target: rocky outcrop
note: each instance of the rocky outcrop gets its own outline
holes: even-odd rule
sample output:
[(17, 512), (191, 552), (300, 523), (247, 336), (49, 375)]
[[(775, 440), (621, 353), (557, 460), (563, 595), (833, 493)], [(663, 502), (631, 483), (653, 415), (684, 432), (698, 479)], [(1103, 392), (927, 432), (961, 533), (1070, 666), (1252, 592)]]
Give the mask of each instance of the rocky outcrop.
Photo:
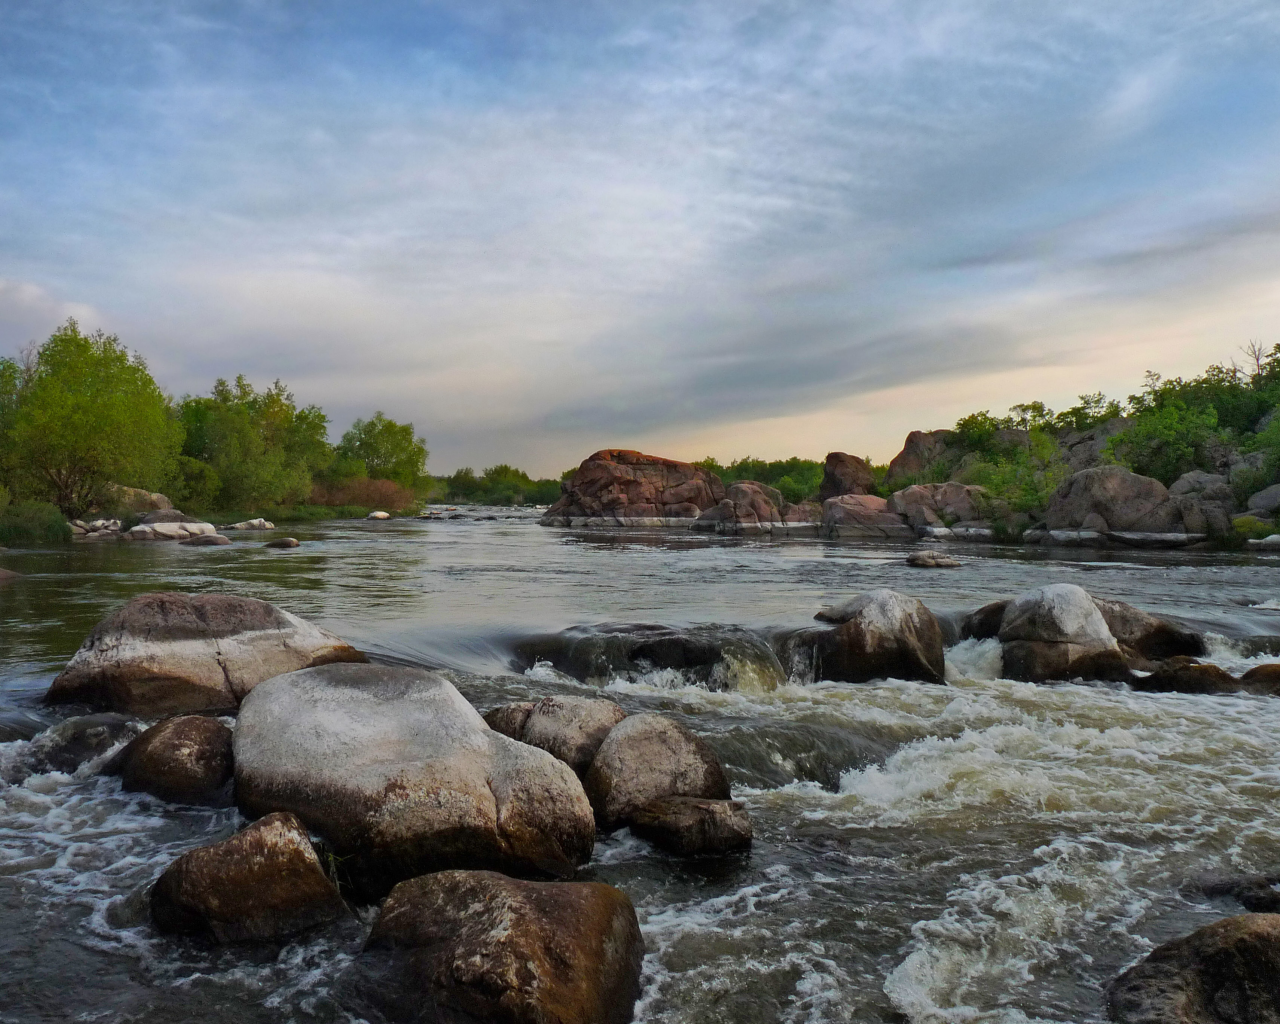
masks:
[(104, 771), (121, 776), (123, 790), (146, 792), (170, 802), (192, 804), (229, 803), (228, 785), (233, 773), (232, 731), (216, 718), (188, 715), (168, 719), (148, 729), (129, 743)]
[(138, 524), (120, 535), (122, 539), (133, 541), (180, 541), (201, 536), (216, 535), (216, 528), (211, 524), (186, 515), (177, 510), (169, 509), (149, 513), (143, 516)]
[(819, 502), (824, 502), (828, 499), (848, 494), (869, 494), (874, 492), (875, 482), (871, 469), (863, 459), (841, 452), (830, 452), (826, 457), (823, 476), (818, 495)]
[(361, 1016), (402, 1021), (483, 1021), (498, 1024), (627, 1024), (639, 993), (644, 946), (633, 905), (622, 891), (601, 883), (544, 883), (520, 881), (487, 871), (437, 872), (398, 884), (382, 907), (362, 954), (345, 983)]
[(863, 539), (906, 540), (914, 539), (915, 533), (902, 517), (889, 510), (887, 500), (874, 495), (858, 495), (848, 494), (829, 499), (823, 503), (822, 529), (823, 535), (835, 539), (848, 538)]
[(717, 476), (690, 464), (628, 450), (606, 449), (595, 453), (586, 459), (563, 486), (563, 495), (542, 517), (542, 525), (574, 525), (581, 520), (610, 521), (623, 524), (635, 520), (676, 519), (691, 520), (726, 498), (725, 488)]
[(891, 460), (885, 482), (889, 486), (900, 485), (917, 479), (936, 464), (947, 460), (950, 455), (946, 446), (955, 433), (949, 430), (936, 430), (931, 432), (912, 431), (907, 435), (902, 451)]
[(796, 505), (787, 502), (778, 490), (770, 486), (752, 481), (738, 481), (728, 486), (725, 498), (717, 505), (700, 514), (692, 525), (692, 530), (725, 533), (747, 533), (771, 530), (776, 527), (814, 523), (816, 507), (812, 504)]
[(993, 502), (984, 487), (948, 482), (948, 483), (916, 484), (895, 492), (887, 501), (887, 510), (900, 516), (917, 529), (964, 523), (984, 526)]
[(940, 683), (945, 680), (942, 631), (935, 616), (918, 600), (891, 590), (881, 589), (866, 593), (820, 611), (814, 618), (839, 625), (833, 630), (813, 630), (798, 634), (810, 648), (813, 679), (858, 683), (890, 678)]
[(372, 665), (331, 665), (277, 676), (257, 687), (241, 705), (234, 741), (236, 797), (249, 816), (287, 809), (332, 844), (338, 856), (347, 857), (353, 883), (363, 895), (381, 895), (397, 882), (424, 872), (462, 866), (495, 868), (517, 874), (568, 875), (589, 859), (594, 842), (593, 816), (581, 783), (570, 768), (551, 754), (494, 732), (449, 682), (437, 674), (414, 668)]
[(567, 764), (580, 776), (588, 770), (600, 746), (610, 731), (626, 717), (626, 712), (610, 700), (565, 696), (548, 696), (534, 704), (524, 721), (518, 740), (546, 751)]
[(1080, 471), (1060, 485), (1049, 501), (1045, 516), (1045, 526), (1051, 531), (1091, 529), (1101, 533), (1123, 534), (1177, 534), (1204, 535), (1229, 529), (1229, 520), (1221, 522), (1208, 506), (1191, 495), (1172, 496), (1158, 480), (1141, 476), (1119, 466), (1109, 465)]
[(1116, 417), (1084, 431), (1069, 431), (1059, 437), (1058, 442), (1072, 474), (1101, 465), (1104, 450), (1111, 438), (1122, 432), (1129, 424), (1128, 420), (1122, 417)]
[(730, 800), (716, 800), (691, 797), (667, 797), (650, 802), (633, 813), (630, 823), (632, 833), (675, 855), (688, 857), (701, 856), (721, 856), (750, 849), (753, 835), (751, 822), (743, 804)]
[(718, 758), (704, 740), (682, 725), (657, 714), (646, 713), (626, 717), (608, 733), (597, 752), (585, 777), (584, 784), (599, 827), (611, 831), (629, 823), (640, 809), (658, 799), (681, 796), (726, 800), (730, 797), (728, 782)]
[(1149, 614), (1123, 602), (1093, 597), (1093, 602), (1101, 614), (1109, 630), (1127, 657), (1155, 662), (1178, 656), (1200, 657), (1208, 651), (1203, 636), (1176, 624)]
[(1106, 990), (1109, 1017), (1120, 1024), (1276, 1024), (1280, 1019), (1280, 914), (1248, 914), (1215, 922), (1185, 937), (1160, 945), (1142, 961), (1119, 976)]
[(342, 917), (347, 911), (340, 894), (323, 869), (302, 824), (293, 814), (279, 813), (261, 819), (229, 839), (187, 852), (168, 867), (150, 892), (151, 915), (159, 931), (210, 936), (220, 942), (275, 940)]
[(116, 484), (108, 484), (105, 489), (105, 503), (107, 507), (115, 509), (120, 512), (137, 513), (173, 510), (173, 504), (169, 498), (158, 492), (149, 492), (144, 489), (123, 486)]
[(267, 678), (302, 668), (336, 662), (365, 661), (365, 656), (334, 635), (266, 602), (230, 595), (209, 594), (195, 595), (162, 592), (138, 596), (101, 620), (51, 686), (45, 702), (77, 702), (103, 708), (153, 715), (235, 707), (255, 685)]
[(1014, 679), (1035, 682), (1078, 678), (1127, 681), (1131, 675), (1115, 638), (1111, 633), (1102, 614), (1086, 590), (1071, 584), (1054, 584), (1023, 594), (1008, 603), (997, 634), (1002, 644), (1005, 674)]

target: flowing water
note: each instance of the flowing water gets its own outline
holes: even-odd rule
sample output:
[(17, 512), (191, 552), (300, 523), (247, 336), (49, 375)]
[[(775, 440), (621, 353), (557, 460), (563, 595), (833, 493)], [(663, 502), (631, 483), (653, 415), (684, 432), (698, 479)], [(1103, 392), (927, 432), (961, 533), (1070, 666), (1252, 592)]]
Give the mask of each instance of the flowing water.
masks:
[[(1280, 866), (1280, 699), (1139, 694), (1105, 685), (1034, 686), (1001, 679), (998, 644), (969, 641), (948, 649), (948, 686), (889, 680), (866, 686), (795, 680), (769, 691), (744, 679), (737, 690), (707, 691), (668, 669), (597, 681), (624, 708), (670, 713), (709, 739), (756, 824), (749, 858), (701, 863), (672, 860), (624, 831), (600, 841), (585, 875), (622, 887), (637, 905), (647, 946), (639, 1022), (1080, 1022), (1104, 1019), (1102, 986), (1155, 944), (1242, 909), (1228, 899), (1208, 900), (1187, 884), (1200, 874), (1273, 871)], [(113, 544), (0, 555), (0, 565), (26, 575), (0, 589), (0, 768), (20, 763), (30, 736), (59, 718), (39, 704), (43, 690), (100, 616), (134, 594), (163, 589), (230, 592), (267, 599), (337, 632), (378, 659), (444, 669), (478, 708), (553, 692), (593, 692), (544, 664), (515, 671), (512, 650), (527, 635), (597, 622), (726, 623), (763, 631), (808, 625), (821, 604), (876, 586), (903, 590), (945, 616), (1049, 582), (1071, 582), (1213, 632), (1213, 659), (1236, 671), (1265, 659), (1280, 628), (1280, 560), (1266, 557), (963, 550), (960, 570), (908, 570), (901, 548), (663, 535), (592, 535), (539, 528), (529, 513), (489, 510), (495, 519), (327, 523), (296, 530), (301, 549), (263, 550), (260, 536), (222, 548)], [(94, 774), (101, 758), (68, 775), (50, 771), (0, 788), (0, 1022), (351, 1021), (332, 994), (336, 977), (358, 952), (371, 916), (279, 946), (211, 947), (155, 936), (146, 920), (147, 885), (181, 851), (228, 836), (242, 823), (235, 811), (173, 807)]]

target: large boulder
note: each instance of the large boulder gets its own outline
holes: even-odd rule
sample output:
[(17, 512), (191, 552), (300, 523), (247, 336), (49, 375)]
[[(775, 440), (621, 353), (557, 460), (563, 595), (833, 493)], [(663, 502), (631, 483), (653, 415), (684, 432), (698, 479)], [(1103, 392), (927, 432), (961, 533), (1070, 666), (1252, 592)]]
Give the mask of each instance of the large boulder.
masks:
[(612, 728), (626, 717), (626, 711), (610, 700), (568, 696), (549, 696), (535, 703), (524, 718), (518, 735), (513, 738), (544, 750), (566, 763), (580, 776), (587, 771), (601, 744)]
[(1123, 1024), (1280, 1024), (1280, 914), (1248, 914), (1215, 922), (1184, 937), (1163, 944), (1115, 980), (1106, 991), (1110, 1019)]
[(642, 518), (675, 518), (694, 519), (702, 512), (718, 504), (726, 495), (723, 484), (714, 474), (690, 464), (628, 450), (606, 449), (590, 455), (564, 484), (562, 497), (550, 507), (542, 519), (543, 525), (559, 525), (561, 521), (581, 518), (619, 520)]
[(187, 852), (166, 869), (150, 892), (151, 915), (159, 931), (211, 936), (219, 942), (275, 940), (339, 918), (348, 911), (336, 887), (325, 874), (304, 827), (294, 815), (280, 812), (263, 818), (227, 840)]
[(632, 833), (671, 853), (681, 856), (721, 856), (750, 849), (753, 835), (751, 822), (743, 804), (735, 801), (676, 796), (654, 800), (633, 813), (630, 824)]
[(142, 513), (173, 510), (172, 501), (162, 493), (145, 491), (145, 489), (129, 487), (116, 484), (108, 484), (105, 490), (106, 505), (121, 512)]
[(585, 777), (584, 784), (598, 823), (602, 829), (610, 831), (628, 824), (639, 810), (654, 800), (675, 796), (684, 796), (726, 800), (730, 797), (729, 785), (719, 760), (706, 742), (684, 726), (658, 714), (647, 713), (628, 716), (610, 731), (599, 748)]
[(812, 647), (812, 670), (815, 679), (858, 683), (887, 678), (894, 678), (939, 683), (946, 681), (941, 627), (932, 612), (919, 600), (888, 589), (879, 589), (855, 597), (820, 611), (814, 618), (838, 624), (837, 629), (807, 631)]
[(594, 843), (593, 814), (580, 782), (569, 766), (542, 750), (513, 740), (489, 728), (476, 710), (442, 676), (415, 668), (373, 665), (330, 665), (277, 676), (256, 688), (241, 705), (234, 741), (236, 795), (243, 811), (252, 816), (288, 809), (332, 844), (338, 856), (347, 857), (353, 882), (364, 895), (383, 894), (397, 881), (428, 871), (460, 867), (488, 867), (517, 874), (568, 875), (589, 859)]
[(1091, 596), (1081, 587), (1071, 584), (1052, 584), (1021, 595), (1009, 602), (1003, 615), (998, 636), (1002, 644), (1005, 674), (1010, 678), (1034, 682), (1080, 678), (1127, 681), (1131, 675), (1116, 640)]
[(902, 517), (890, 510), (886, 499), (873, 495), (846, 494), (828, 499), (823, 504), (822, 529), (824, 534), (835, 539), (846, 538), (908, 540), (915, 538), (915, 532)]
[(937, 463), (946, 461), (950, 456), (947, 445), (955, 433), (949, 430), (937, 430), (929, 432), (912, 431), (907, 435), (902, 451), (890, 461), (885, 483), (891, 486), (909, 483), (917, 479)]
[(848, 494), (868, 494), (873, 492), (875, 488), (874, 476), (869, 466), (863, 459), (841, 452), (830, 452), (826, 457), (823, 476), (818, 495), (818, 501), (823, 502), (830, 498)]
[(1247, 505), (1250, 512), (1267, 517), (1274, 516), (1280, 509), (1280, 484), (1275, 484), (1253, 494), (1248, 498)]
[(1093, 602), (1101, 614), (1108, 628), (1125, 654), (1154, 662), (1177, 656), (1199, 657), (1208, 652), (1204, 637), (1186, 628), (1144, 612), (1126, 603), (1093, 597)]
[(947, 482), (948, 483), (916, 484), (893, 493), (887, 503), (887, 510), (901, 516), (912, 526), (918, 529), (929, 526), (948, 526), (954, 523), (983, 521), (992, 502), (986, 490), (981, 486)]
[(1129, 421), (1122, 417), (1115, 417), (1084, 431), (1072, 430), (1058, 437), (1059, 447), (1065, 456), (1070, 471), (1074, 473), (1100, 465), (1102, 461), (1103, 453), (1112, 437), (1122, 432), (1129, 425)]
[(1205, 695), (1230, 694), (1244, 691), (1248, 688), (1244, 683), (1217, 665), (1199, 662), (1190, 657), (1174, 657), (1157, 666), (1149, 675), (1132, 679), (1132, 688), (1144, 692), (1174, 692)]
[(625, 893), (602, 883), (546, 883), (519, 881), (493, 872), (460, 870), (425, 875), (398, 884), (384, 903), (360, 957), (346, 981), (361, 1016), (404, 1021), (489, 1022), (496, 1024), (627, 1024), (639, 993), (644, 946), (634, 908)]
[(232, 731), (216, 718), (194, 715), (186, 715), (168, 719), (148, 729), (129, 743), (104, 770), (122, 777), (122, 788), (128, 791), (144, 791), (171, 802), (195, 804), (224, 802), (233, 770)]
[(230, 595), (212, 594), (195, 595), (160, 592), (136, 597), (101, 620), (52, 684), (44, 700), (49, 703), (78, 702), (97, 707), (154, 715), (235, 707), (252, 688), (264, 679), (298, 669), (336, 662), (365, 661), (364, 655), (336, 636), (267, 602)]
[(170, 508), (150, 512), (140, 518), (139, 523), (121, 535), (125, 540), (153, 540), (162, 541), (169, 540), (180, 541), (202, 536), (216, 535), (216, 528), (211, 524), (185, 514), (178, 510)]
[(1108, 465), (1084, 470), (1075, 474), (1060, 485), (1051, 497), (1045, 513), (1045, 525), (1050, 530), (1096, 529), (1100, 531), (1156, 534), (1207, 533), (1211, 526), (1223, 526), (1211, 519), (1202, 502), (1190, 495), (1172, 496), (1160, 481), (1136, 474), (1120, 466)]

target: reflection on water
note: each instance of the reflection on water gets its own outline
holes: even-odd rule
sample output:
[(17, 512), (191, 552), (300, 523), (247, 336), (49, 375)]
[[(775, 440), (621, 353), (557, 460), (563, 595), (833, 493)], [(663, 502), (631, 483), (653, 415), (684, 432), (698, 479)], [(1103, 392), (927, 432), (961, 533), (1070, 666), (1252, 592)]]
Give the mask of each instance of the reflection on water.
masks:
[[(623, 832), (600, 842), (587, 874), (624, 888), (639, 907), (648, 949), (639, 1021), (878, 1021), (1101, 1021), (1101, 985), (1149, 947), (1240, 907), (1195, 896), (1182, 883), (1203, 871), (1274, 871), (1280, 837), (1280, 700), (1140, 694), (1099, 686), (1039, 687), (1001, 680), (995, 645), (969, 642), (949, 651), (947, 687), (911, 683), (783, 685), (774, 690), (710, 692), (669, 671), (598, 680), (627, 710), (659, 710), (679, 717), (715, 745), (755, 820), (757, 843), (749, 858), (711, 864), (679, 863)], [(1216, 631), (1215, 658), (1237, 671), (1257, 659), (1228, 638), (1280, 633), (1280, 561), (1214, 556), (999, 554), (962, 549), (963, 568), (925, 573), (902, 565), (902, 549), (698, 537), (576, 535), (541, 529), (527, 516), (489, 521), (334, 523), (290, 530), (304, 545), (293, 551), (264, 551), (261, 535), (221, 548), (117, 544), (0, 556), (25, 578), (0, 589), (0, 759), (21, 758), (26, 738), (53, 718), (37, 701), (50, 679), (104, 612), (134, 594), (161, 589), (234, 592), (269, 600), (325, 625), (381, 658), (444, 667), (476, 706), (588, 688), (542, 664), (521, 675), (511, 664), (520, 638), (596, 622), (729, 623), (757, 629), (804, 626), (821, 604), (880, 585), (919, 595), (937, 612), (956, 612), (1048, 582), (1069, 582)], [(277, 947), (221, 950), (155, 937), (145, 923), (144, 887), (178, 852), (231, 833), (236, 812), (174, 808), (95, 776), (92, 763), (73, 775), (43, 774), (0, 792), (0, 1020), (208, 1021), (346, 1021), (329, 994), (334, 978), (360, 947), (359, 922)]]

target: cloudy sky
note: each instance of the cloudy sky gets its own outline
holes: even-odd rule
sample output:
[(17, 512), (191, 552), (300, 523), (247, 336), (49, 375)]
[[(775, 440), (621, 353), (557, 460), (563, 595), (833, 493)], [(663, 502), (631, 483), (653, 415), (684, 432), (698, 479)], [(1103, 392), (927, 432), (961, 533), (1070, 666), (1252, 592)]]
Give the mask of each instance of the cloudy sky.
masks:
[(46, 335), (67, 314), (122, 336), (172, 394), (207, 392), (216, 376), (280, 379), (331, 414), (335, 438), (355, 417), (379, 408), (427, 436), (435, 472), (504, 461), (556, 474), (600, 446), (634, 447), (680, 457), (822, 455), (833, 448), (888, 459), (908, 429), (947, 426), (965, 412), (1039, 398), (1060, 409), (1086, 389), (1123, 396), (1139, 388), (1144, 369), (1191, 373), (1253, 341), (1280, 343), (1280, 7), (1272, 0), (921, 0), (394, 2), (13, 0), (0, 28), (0, 353)]

